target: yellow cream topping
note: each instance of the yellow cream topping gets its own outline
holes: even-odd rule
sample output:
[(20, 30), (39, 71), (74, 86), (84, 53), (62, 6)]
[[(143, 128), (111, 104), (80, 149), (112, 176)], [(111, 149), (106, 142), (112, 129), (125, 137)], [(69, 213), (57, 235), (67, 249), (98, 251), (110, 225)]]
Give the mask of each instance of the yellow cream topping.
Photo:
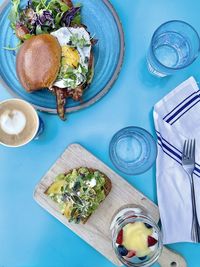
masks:
[(64, 180), (60, 180), (58, 181), (57, 181), (52, 184), (51, 185), (48, 189), (47, 192), (47, 194), (53, 194), (60, 193), (61, 189), (66, 183), (66, 181)]
[(136, 251), (136, 256), (141, 257), (148, 255), (151, 251), (148, 246), (148, 236), (150, 236), (153, 232), (153, 230), (146, 227), (144, 223), (140, 222), (136, 222), (134, 223), (130, 223), (126, 225), (123, 229), (123, 244), (128, 250), (132, 250)]
[(67, 202), (65, 207), (64, 214), (68, 220), (69, 219), (70, 219), (71, 214), (72, 206), (71, 202)]
[(74, 68), (77, 68), (78, 64), (80, 61), (80, 56), (78, 52), (75, 48), (67, 46), (68, 45), (64, 45), (63, 47), (62, 45), (62, 65), (66, 65)]

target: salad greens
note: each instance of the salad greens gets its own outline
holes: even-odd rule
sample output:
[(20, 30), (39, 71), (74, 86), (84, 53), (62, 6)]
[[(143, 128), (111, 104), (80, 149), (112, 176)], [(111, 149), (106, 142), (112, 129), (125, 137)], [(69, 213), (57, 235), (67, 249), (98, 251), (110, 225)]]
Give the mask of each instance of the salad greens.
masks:
[(66, 87), (71, 89), (75, 89), (77, 87), (77, 83), (82, 83), (86, 82), (87, 78), (88, 69), (83, 66), (79, 63), (77, 68), (66, 67), (68, 68), (66, 69), (64, 65), (61, 65), (60, 71), (58, 77), (57, 76), (58, 81), (60, 80), (64, 80), (65, 86)]
[(81, 6), (77, 5), (70, 8), (64, 1), (60, 0), (29, 0), (26, 6), (22, 8), (20, 5), (20, 0), (12, 0), (12, 5), (11, 10), (9, 16), (11, 26), (15, 31), (18, 38), (24, 41), (34, 35), (45, 33), (49, 33), (58, 29), (62, 27), (67, 27), (75, 25), (81, 25), (81, 18), (80, 14)]
[(91, 43), (88, 43), (86, 39), (82, 36), (81, 38), (77, 35), (79, 34), (72, 34), (72, 36), (70, 38), (71, 45), (75, 47), (79, 47), (81, 48), (85, 47), (89, 46), (87, 47), (91, 46)]
[(55, 181), (49, 188), (46, 193), (48, 195), (58, 204), (62, 213), (68, 218), (69, 222), (73, 221), (76, 223), (83, 222), (97, 209), (99, 205), (105, 198), (105, 194), (104, 187), (106, 182), (105, 175), (98, 171), (94, 171), (85, 167), (82, 167), (74, 170), (67, 174), (61, 174), (56, 177)]
[(12, 28), (15, 29), (17, 21), (19, 20), (19, 8), (20, 0), (12, 0), (11, 3), (12, 3), (12, 7), (10, 12), (9, 14), (9, 18), (11, 25)]

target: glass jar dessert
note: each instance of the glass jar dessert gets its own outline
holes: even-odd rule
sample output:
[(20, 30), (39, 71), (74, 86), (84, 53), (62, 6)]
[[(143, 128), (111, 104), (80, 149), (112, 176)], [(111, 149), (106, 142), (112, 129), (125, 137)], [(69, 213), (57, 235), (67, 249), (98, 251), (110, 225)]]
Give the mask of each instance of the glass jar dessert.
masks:
[(151, 217), (146, 210), (142, 207), (134, 205), (127, 205), (118, 210), (113, 217), (110, 228), (112, 236), (112, 242), (113, 248), (119, 260), (126, 266), (135, 267), (139, 267), (143, 266), (146, 267), (150, 266), (156, 262), (160, 255), (162, 251), (163, 244), (162, 243), (162, 235), (160, 230), (158, 226)]

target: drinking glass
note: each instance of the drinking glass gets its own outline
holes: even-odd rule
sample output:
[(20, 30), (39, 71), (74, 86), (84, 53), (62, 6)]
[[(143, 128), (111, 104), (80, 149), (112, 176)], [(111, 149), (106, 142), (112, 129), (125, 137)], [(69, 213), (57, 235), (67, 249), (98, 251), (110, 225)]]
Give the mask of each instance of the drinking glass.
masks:
[[(117, 257), (125, 266), (132, 267), (148, 267), (155, 263), (158, 259), (161, 254), (163, 246), (162, 237), (162, 233), (156, 223), (146, 209), (138, 205), (130, 204), (120, 208), (115, 214), (112, 219), (110, 227), (112, 239), (113, 248)], [(125, 226), (129, 224), (133, 224), (136, 222), (144, 223), (145, 227), (152, 229), (153, 235), (156, 236), (157, 243), (146, 257), (138, 258), (137, 256), (129, 257), (123, 256), (119, 253), (118, 244), (117, 240), (120, 233)], [(144, 241), (144, 236), (141, 235), (141, 240)], [(138, 234), (141, 230), (137, 229)], [(130, 235), (134, 233), (129, 231)], [(122, 235), (122, 244), (123, 242), (123, 233)], [(131, 235), (130, 238), (134, 238)], [(138, 235), (137, 238), (138, 241)]]
[(110, 158), (115, 167), (121, 171), (127, 174), (136, 175), (146, 172), (152, 166), (155, 161), (157, 154), (157, 149), (156, 144), (151, 134), (142, 128), (133, 126), (128, 127), (124, 128), (117, 132), (113, 137), (110, 143), (109, 148), (109, 152)]
[(174, 21), (169, 21), (163, 24), (154, 32), (150, 45), (147, 57), (147, 62), (149, 71), (156, 76), (163, 77), (174, 74), (178, 70), (182, 69), (188, 66), (198, 57), (200, 46), (200, 42), (199, 35), (193, 27), (187, 23), (183, 21), (173, 20)]

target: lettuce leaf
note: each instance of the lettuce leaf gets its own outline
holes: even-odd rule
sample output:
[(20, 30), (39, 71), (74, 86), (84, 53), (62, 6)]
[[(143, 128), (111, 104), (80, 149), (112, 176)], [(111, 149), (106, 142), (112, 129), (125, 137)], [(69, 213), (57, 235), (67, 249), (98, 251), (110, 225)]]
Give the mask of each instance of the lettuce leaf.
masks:
[(11, 1), (12, 5), (11, 10), (9, 14), (9, 19), (11, 23), (11, 27), (14, 29), (15, 29), (17, 21), (19, 20), (19, 10), (20, 0), (13, 0)]

